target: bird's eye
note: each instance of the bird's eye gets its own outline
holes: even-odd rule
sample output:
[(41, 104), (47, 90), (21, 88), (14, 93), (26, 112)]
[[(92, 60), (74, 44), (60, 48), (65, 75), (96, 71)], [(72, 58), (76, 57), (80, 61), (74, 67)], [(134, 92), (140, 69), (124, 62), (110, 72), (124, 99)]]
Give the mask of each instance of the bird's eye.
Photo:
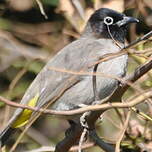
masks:
[(110, 25), (113, 24), (113, 18), (108, 16), (104, 18), (104, 22), (106, 25)]

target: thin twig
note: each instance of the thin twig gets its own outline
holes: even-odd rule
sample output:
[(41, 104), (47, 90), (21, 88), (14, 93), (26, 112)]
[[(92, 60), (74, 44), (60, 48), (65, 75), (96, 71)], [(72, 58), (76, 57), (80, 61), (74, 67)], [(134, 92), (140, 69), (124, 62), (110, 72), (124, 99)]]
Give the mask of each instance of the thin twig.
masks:
[(76, 0), (72, 0), (72, 2), (76, 8), (78, 12), (79, 13), (81, 18), (85, 21), (85, 15), (84, 10), (80, 2), (81, 1)]
[(93, 90), (95, 94), (95, 98), (98, 99), (99, 99), (97, 91), (95, 88), (96, 88), (96, 76), (99, 76), (113, 79), (117, 80), (123, 84), (127, 84), (131, 87), (136, 90), (138, 90), (138, 91), (140, 95), (143, 91), (138, 87), (132, 83), (128, 81), (124, 78), (113, 75), (107, 74), (108, 73), (95, 72), (98, 64), (96, 64), (94, 70), (93, 74), (92, 72), (82, 71), (83, 70), (79, 71), (74, 71), (61, 68), (51, 67), (47, 68), (50, 70), (54, 70), (53, 71), (65, 73), (73, 75), (81, 75), (94, 76), (92, 77), (93, 85)]
[(82, 145), (85, 137), (87, 133), (87, 128), (84, 128), (80, 138), (79, 143), (78, 152), (81, 152), (82, 148)]
[(150, 121), (152, 122), (152, 118), (144, 113), (140, 111), (134, 107), (131, 108), (131, 109), (145, 119), (145, 120)]
[(130, 100), (132, 101), (122, 103), (120, 102), (110, 103), (99, 105), (88, 105), (88, 106), (73, 110), (65, 111), (60, 111), (48, 109), (42, 108), (31, 107), (29, 106), (17, 103), (16, 103), (5, 98), (1, 96), (0, 97), (0, 101), (6, 103), (6, 104), (11, 106), (14, 107), (25, 109), (31, 110), (36, 112), (40, 112), (46, 114), (63, 115), (74, 115), (83, 113), (88, 111), (92, 111), (107, 110), (113, 108), (129, 108), (134, 106), (142, 102), (148, 98), (152, 96), (152, 90), (151, 90), (147, 92), (146, 92), (141, 95), (140, 95), (134, 99)]
[(136, 40), (132, 42), (128, 45), (123, 48), (123, 49), (127, 49), (132, 47), (133, 46), (134, 46), (140, 42), (148, 39), (152, 36), (152, 31), (150, 31), (150, 32), (141, 37)]
[(120, 130), (122, 128), (122, 124), (120, 124), (116, 122), (115, 121), (112, 117), (111, 119), (111, 116), (106, 115), (106, 120), (110, 122), (110, 124), (111, 124), (116, 128)]
[[(12, 91), (15, 87), (17, 83), (26, 72), (27, 71), (26, 66), (20, 71), (19, 71), (15, 77), (11, 82), (9, 86), (9, 89), (7, 97), (11, 97), (10, 96), (12, 93)], [(8, 122), (10, 111), (10, 107), (6, 106), (4, 116), (3, 125), (4, 125)]]
[[(55, 147), (47, 146), (42, 146), (42, 147), (35, 149), (27, 151), (23, 151), (26, 152), (45, 152), (43, 151), (48, 152), (54, 152), (55, 151)], [(95, 144), (92, 142), (87, 143), (83, 144), (81, 148), (84, 149), (90, 148), (94, 146)], [(78, 150), (78, 146), (74, 146), (72, 147), (71, 147), (69, 151), (71, 152), (76, 151)]]
[(45, 12), (43, 8), (43, 6), (40, 0), (35, 0), (38, 5), (40, 9), (41, 14), (46, 18), (44, 19), (48, 19), (48, 17)]
[(116, 144), (115, 152), (120, 152), (120, 144), (122, 140), (128, 125), (129, 120), (131, 115), (131, 111), (129, 109), (126, 120), (124, 124), (124, 126), (120, 134), (120, 136), (117, 141)]
[(125, 54), (128, 53), (127, 49), (129, 49), (133, 47), (139, 43), (139, 42), (149, 39), (152, 35), (152, 31), (150, 31), (150, 32), (146, 34), (142, 37), (132, 42), (126, 46), (123, 47), (120, 51), (120, 52), (108, 54), (109, 55), (103, 55), (105, 56), (101, 57), (101, 59), (92, 65), (90, 67), (100, 63), (103, 62), (108, 61), (106, 60), (113, 59), (114, 58)]

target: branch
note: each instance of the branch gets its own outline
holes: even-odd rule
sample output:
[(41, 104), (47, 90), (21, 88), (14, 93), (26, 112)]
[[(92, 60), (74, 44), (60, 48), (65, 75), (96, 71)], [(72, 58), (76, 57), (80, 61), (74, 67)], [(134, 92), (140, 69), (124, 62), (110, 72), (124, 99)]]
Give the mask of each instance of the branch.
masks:
[(120, 138), (119, 136), (118, 139), (116, 143), (115, 152), (120, 152), (120, 145), (126, 130), (128, 126), (129, 120), (131, 115), (131, 111), (132, 110), (128, 111), (127, 117), (125, 122), (124, 125), (124, 126), (120, 134)]
[(123, 49), (127, 49), (130, 48), (135, 45), (142, 41), (149, 39), (152, 35), (152, 31), (149, 32), (142, 37), (141, 37), (134, 41), (130, 43), (130, 44), (123, 48)]
[[(42, 146), (42, 147), (31, 150), (25, 151), (23, 152), (45, 152), (43, 151), (48, 152), (54, 152), (55, 148), (56, 147), (46, 146)], [(92, 147), (95, 145), (93, 142), (88, 142), (90, 143), (86, 143), (82, 145), (82, 149), (84, 150)], [(74, 146), (70, 148), (69, 152), (74, 152), (78, 150), (78, 146)]]
[(81, 114), (85, 112), (92, 111), (106, 110), (114, 108), (129, 108), (138, 104), (142, 102), (148, 98), (152, 96), (152, 88), (151, 90), (144, 93), (134, 99), (129, 102), (125, 102), (121, 103), (122, 102), (108, 103), (100, 105), (89, 105), (85, 107), (73, 110), (65, 111), (61, 111), (53, 110), (42, 108), (38, 108), (25, 105), (17, 103), (16, 103), (5, 98), (1, 96), (0, 97), (0, 101), (3, 102), (8, 105), (12, 107), (26, 109), (37, 112), (40, 112), (44, 114), (59, 115), (67, 115), (71, 116), (72, 115)]

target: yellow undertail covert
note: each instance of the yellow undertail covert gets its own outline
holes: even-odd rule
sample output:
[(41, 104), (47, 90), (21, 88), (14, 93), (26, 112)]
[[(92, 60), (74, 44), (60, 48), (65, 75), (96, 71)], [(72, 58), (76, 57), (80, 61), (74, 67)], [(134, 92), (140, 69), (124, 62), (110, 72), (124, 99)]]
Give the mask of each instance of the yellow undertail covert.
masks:
[[(13, 124), (12, 127), (13, 128), (18, 128), (23, 126), (27, 123), (31, 116), (33, 111), (31, 110), (25, 109)], [(36, 104), (38, 100), (39, 96), (38, 94), (28, 102), (28, 106), (35, 107)]]

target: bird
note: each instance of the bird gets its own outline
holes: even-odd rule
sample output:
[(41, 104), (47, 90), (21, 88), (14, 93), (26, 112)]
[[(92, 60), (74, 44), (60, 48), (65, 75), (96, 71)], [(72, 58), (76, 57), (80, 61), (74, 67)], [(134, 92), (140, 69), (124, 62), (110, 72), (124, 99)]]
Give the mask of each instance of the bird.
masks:
[[(21, 100), (20, 104), (26, 105), (34, 107), (41, 108), (50, 103), (50, 109), (61, 111), (66, 110), (66, 111), (78, 108), (82, 105), (89, 105), (93, 104), (94, 100), (93, 84), (91, 75), (82, 75), (80, 74), (76, 75), (69, 72), (63, 72), (65, 71), (84, 72), (82, 71), (93, 73), (93, 64), (99, 60), (103, 56), (108, 54), (120, 52), (125, 45), (125, 37), (127, 32), (127, 28), (130, 23), (135, 23), (140, 22), (136, 18), (128, 16), (124, 14), (108, 8), (100, 8), (93, 13), (88, 20), (84, 29), (80, 37), (66, 46), (62, 49), (52, 58), (48, 62), (36, 77), (27, 90)], [(33, 111), (27, 109), (17, 108), (12, 116), (4, 128), (0, 133), (0, 145), (1, 147), (7, 144), (7, 142), (12, 135), (21, 127), (27, 124), (30, 118), (34, 115)], [(98, 66), (97, 71), (108, 75), (113, 75), (120, 78), (125, 76), (127, 68), (128, 57), (127, 53), (104, 62), (99, 63)], [(111, 94), (119, 85), (119, 81), (113, 78), (100, 76), (97, 76), (96, 79), (97, 88), (97, 93), (100, 100), (104, 99)]]

